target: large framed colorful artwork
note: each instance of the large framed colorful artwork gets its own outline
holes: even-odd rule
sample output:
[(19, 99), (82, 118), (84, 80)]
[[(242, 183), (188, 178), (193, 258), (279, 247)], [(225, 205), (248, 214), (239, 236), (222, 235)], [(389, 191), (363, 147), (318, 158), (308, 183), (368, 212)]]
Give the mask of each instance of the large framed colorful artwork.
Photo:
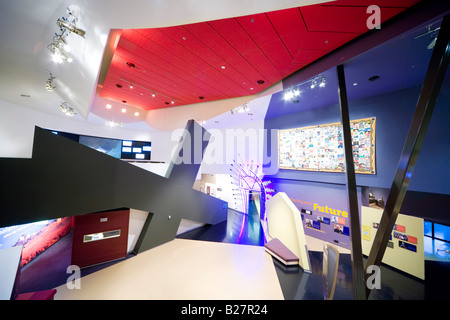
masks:
[[(301, 170), (324, 172), (344, 172), (344, 153), (342, 135), (342, 127), (341, 123), (332, 123), (328, 124), (307, 127), (278, 130), (278, 143), (279, 169)], [(376, 174), (375, 161), (375, 135), (376, 117), (368, 118), (350, 121), (353, 147), (353, 158), (355, 166), (355, 172), (363, 174)]]

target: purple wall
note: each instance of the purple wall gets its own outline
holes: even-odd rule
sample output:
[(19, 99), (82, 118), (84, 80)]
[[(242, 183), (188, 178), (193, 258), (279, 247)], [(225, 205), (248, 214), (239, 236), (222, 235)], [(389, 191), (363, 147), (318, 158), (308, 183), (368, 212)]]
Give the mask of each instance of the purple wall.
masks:
[[(349, 102), (350, 120), (372, 117), (376, 117), (376, 175), (356, 174), (356, 181), (358, 186), (359, 204), (368, 203), (366, 188), (385, 188), (390, 189), (408, 130), (411, 122), (420, 91), (420, 87), (403, 90), (369, 98)], [(430, 195), (440, 195), (440, 203), (448, 203), (440, 210), (450, 217), (450, 126), (450, 81), (446, 81), (439, 98), (408, 190)], [(313, 210), (312, 218), (316, 220), (318, 215), (332, 217), (330, 213), (324, 213), (314, 209), (314, 203), (345, 211), (347, 207), (347, 198), (345, 186), (345, 173), (333, 173), (284, 170), (279, 170), (276, 174), (268, 176), (274, 183), (274, 187), (277, 192), (285, 192), (299, 209)], [(338, 104), (310, 110), (273, 117), (277, 109), (281, 109), (282, 100), (281, 95), (273, 95), (269, 108), (272, 117), (265, 120), (265, 127), (270, 134), (270, 129), (283, 129), (331, 123), (340, 121), (339, 108)], [(350, 242), (348, 236), (336, 234), (333, 230), (331, 221), (330, 225), (320, 224), (321, 230), (305, 228), (305, 233), (330, 242), (338, 241), (338, 245), (345, 247)], [(272, 146), (273, 154), (269, 143), (265, 153), (272, 161), (277, 161), (277, 146)], [(432, 213), (428, 212), (423, 216), (432, 217)], [(350, 226), (347, 218), (345, 226)], [(450, 225), (450, 218), (448, 218), (446, 223)], [(300, 203), (307, 200), (308, 204)], [(444, 214), (440, 214), (441, 219)]]
[[(302, 181), (286, 180), (278, 180), (274, 182), (274, 188), (279, 192), (285, 192), (301, 213), (304, 227), (305, 234), (327, 241), (346, 248), (350, 249), (350, 238), (348, 232), (350, 225), (349, 216), (345, 213), (348, 212), (347, 198), (345, 186), (336, 184), (328, 184), (325, 186), (320, 183)], [(343, 232), (335, 232), (335, 224), (339, 225)], [(361, 199), (361, 193), (359, 188), (358, 193), (358, 198)], [(310, 220), (312, 224), (308, 225), (307, 220)], [(319, 216), (323, 218), (321, 223)]]

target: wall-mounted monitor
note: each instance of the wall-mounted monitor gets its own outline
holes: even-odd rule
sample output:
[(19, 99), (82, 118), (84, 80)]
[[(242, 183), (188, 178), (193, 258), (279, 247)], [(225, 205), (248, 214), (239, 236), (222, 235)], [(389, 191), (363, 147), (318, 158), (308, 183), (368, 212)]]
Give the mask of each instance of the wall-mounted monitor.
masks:
[[(330, 172), (344, 172), (344, 153), (342, 133), (342, 127), (340, 123), (332, 123), (330, 124), (282, 130), (278, 131), (278, 144), (279, 168), (283, 169), (313, 171)], [(353, 158), (356, 173), (375, 174), (375, 130), (376, 118), (368, 118), (351, 121), (351, 130), (353, 150)]]
[(121, 159), (131, 161), (151, 161), (151, 142), (123, 140), (121, 147)]

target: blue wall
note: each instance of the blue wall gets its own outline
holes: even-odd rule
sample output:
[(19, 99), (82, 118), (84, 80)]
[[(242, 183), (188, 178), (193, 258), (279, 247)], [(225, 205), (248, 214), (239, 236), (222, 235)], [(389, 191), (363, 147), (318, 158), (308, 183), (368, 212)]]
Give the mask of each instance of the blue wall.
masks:
[[(420, 92), (420, 88), (412, 88), (399, 91), (360, 100), (349, 102), (350, 120), (372, 117), (376, 117), (376, 175), (356, 174), (359, 204), (368, 205), (367, 190), (382, 188), (390, 189), (401, 153), (409, 128)], [(447, 81), (440, 95), (410, 184), (408, 190), (418, 191), (424, 200), (435, 194), (441, 194), (448, 204), (450, 197), (450, 82)], [(314, 209), (314, 204), (344, 210), (348, 209), (345, 173), (333, 173), (287, 170), (283, 169), (269, 175), (277, 192), (285, 192), (299, 209), (313, 210), (313, 216), (303, 215), (303, 218), (311, 218), (315, 221), (320, 214), (328, 218), (333, 216)], [(336, 104), (328, 107), (265, 119), (265, 127), (270, 134), (270, 129), (283, 129), (340, 122), (340, 106)], [(349, 248), (350, 240), (348, 236), (335, 233), (332, 222), (330, 225), (320, 224), (321, 230), (305, 227), (305, 234)], [(279, 95), (274, 95), (269, 106), (270, 114), (273, 115), (283, 102)], [(278, 146), (267, 143), (266, 155), (273, 161), (277, 161)], [(432, 212), (424, 212), (423, 217), (434, 217)], [(449, 206), (442, 206), (441, 211), (449, 212)], [(345, 226), (349, 227), (350, 219), (345, 219)], [(428, 211), (437, 211), (427, 204)], [(449, 217), (446, 224), (450, 224)]]
[[(365, 99), (349, 102), (350, 120), (372, 117), (376, 117), (376, 175), (356, 174), (357, 186), (367, 186), (383, 188), (390, 188), (413, 115), (421, 88), (412, 88)], [(410, 185), (409, 190), (433, 193), (450, 194), (450, 82), (447, 81), (438, 100)], [(278, 117), (265, 120), (265, 129), (283, 129), (340, 122), (339, 104), (327, 107)], [(345, 173), (333, 173), (285, 170), (279, 170), (270, 178), (291, 179), (301, 181), (313, 181), (317, 182), (345, 184)], [(280, 100), (275, 94), (268, 108), (279, 108)], [(272, 154), (271, 145), (267, 144), (268, 149), (265, 154), (270, 155), (273, 161), (277, 161), (277, 150)]]

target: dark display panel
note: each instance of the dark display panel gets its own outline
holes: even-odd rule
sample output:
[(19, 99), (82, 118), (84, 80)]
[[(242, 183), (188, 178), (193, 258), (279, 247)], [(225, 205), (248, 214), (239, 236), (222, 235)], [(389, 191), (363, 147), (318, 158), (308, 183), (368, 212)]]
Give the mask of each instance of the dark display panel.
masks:
[(126, 160), (143, 161), (147, 161), (151, 160), (151, 142), (134, 141), (128, 140), (123, 140), (122, 143), (121, 155), (121, 159)]
[(49, 130), (54, 134), (59, 135), (84, 145), (118, 159), (129, 161), (151, 161), (151, 141), (143, 141), (123, 140), (99, 137), (88, 136), (80, 135), (52, 130)]

